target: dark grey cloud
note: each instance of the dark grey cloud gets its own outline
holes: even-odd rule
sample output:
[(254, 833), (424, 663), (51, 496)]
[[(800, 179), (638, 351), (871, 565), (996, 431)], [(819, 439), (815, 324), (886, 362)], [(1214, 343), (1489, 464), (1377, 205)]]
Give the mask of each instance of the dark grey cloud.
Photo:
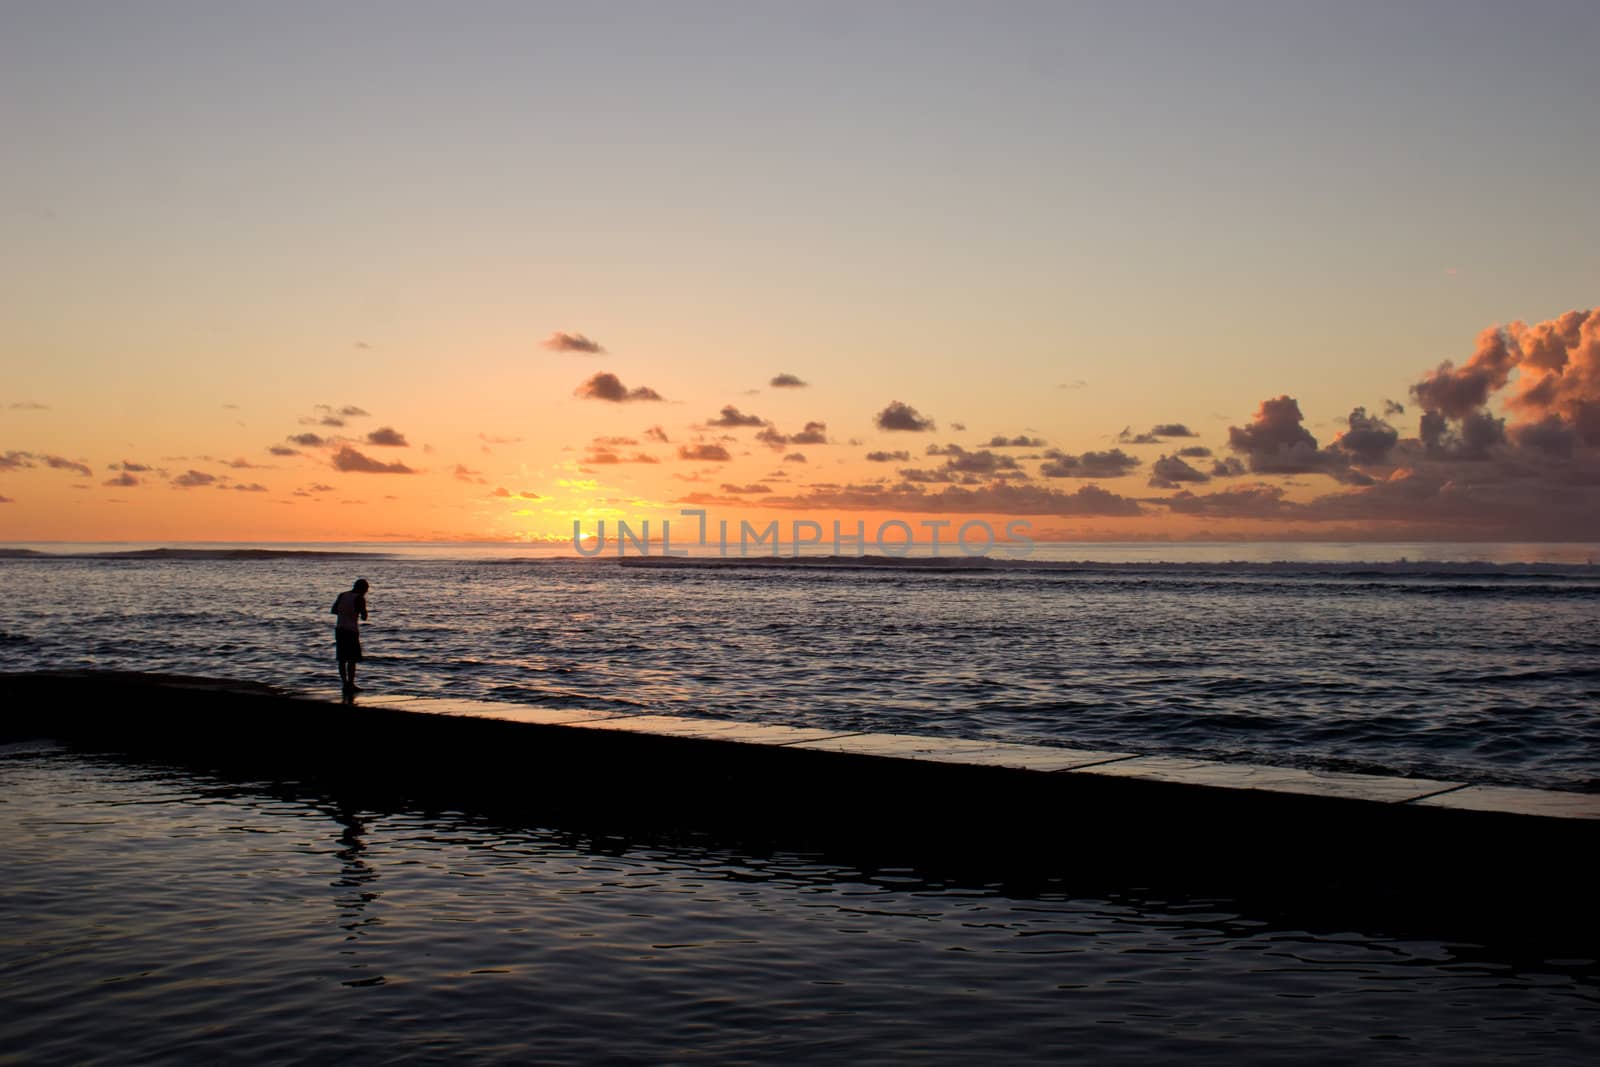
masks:
[(103, 482), (102, 485), (113, 487), (132, 487), (137, 486), (142, 483), (139, 478), (134, 474), (125, 470), (114, 477)]
[(732, 405), (726, 405), (721, 410), (719, 414), (706, 422), (705, 426), (729, 428), (760, 427), (768, 425), (767, 420), (757, 415), (744, 413)]
[(171, 484), (176, 487), (183, 488), (194, 488), (208, 486), (216, 483), (218, 479), (216, 475), (192, 469), (190, 469), (171, 479)]
[(824, 445), (828, 443), (826, 431), (826, 423), (818, 421), (808, 421), (801, 430), (788, 438), (790, 444), (805, 445)]
[(774, 497), (764, 503), (769, 506), (802, 509), (872, 510), (907, 513), (1083, 516), (1135, 516), (1144, 512), (1139, 502), (1093, 485), (1080, 486), (1074, 493), (1041, 486), (1000, 482), (974, 488), (948, 484), (934, 492), (916, 484), (904, 483), (893, 486), (873, 484), (834, 486), (813, 486), (809, 492), (794, 496)]
[(993, 448), (1032, 447), (1043, 447), (1048, 443), (1044, 439), (1022, 435), (1008, 438), (1003, 435), (996, 435), (989, 440), (986, 447)]
[(268, 492), (268, 488), (259, 483), (240, 483), (225, 487), (233, 491), (262, 493)]
[(722, 492), (730, 494), (768, 494), (772, 492), (771, 487), (765, 484), (755, 483), (743, 486), (725, 483), (720, 486)]
[[(20, 453), (26, 455), (50, 468), (70, 471), (86, 477), (92, 477), (93, 472), (89, 466), (83, 462), (56, 455), (38, 453), (34, 454)], [(9, 455), (17, 455), (17, 452)]]
[(417, 472), (400, 462), (384, 463), (367, 456), (346, 444), (331, 459), (331, 465), (340, 472), (378, 474), (413, 474)]
[(756, 440), (776, 450), (780, 450), (793, 445), (825, 445), (829, 443), (826, 431), (826, 424), (819, 421), (811, 421), (806, 423), (802, 430), (793, 434), (782, 433), (776, 427), (768, 425), (755, 435)]
[(730, 461), (732, 457), (726, 448), (719, 444), (707, 443), (690, 445), (679, 445), (677, 451), (680, 460), (725, 462)]
[(991, 474), (1003, 471), (1020, 471), (1017, 461), (1009, 456), (987, 450), (969, 451), (954, 443), (946, 446), (931, 445), (925, 450), (926, 454), (945, 457), (944, 471), (956, 473)]
[(1046, 461), (1040, 468), (1040, 475), (1051, 478), (1113, 478), (1128, 474), (1141, 464), (1141, 460), (1118, 449), (1102, 451), (1091, 451), (1075, 455), (1052, 449), (1045, 453)]
[(640, 401), (663, 401), (663, 397), (653, 389), (643, 386), (627, 389), (616, 375), (607, 372), (598, 372), (579, 386), (573, 394), (581, 398), (617, 403)]
[(1205, 446), (1188, 446), (1178, 450), (1176, 454), (1181, 457), (1188, 458), (1208, 458), (1212, 456), (1212, 450)]
[(1161, 455), (1152, 465), (1148, 485), (1153, 488), (1178, 488), (1181, 484), (1188, 483), (1198, 484), (1211, 481), (1209, 475), (1191, 466), (1178, 456)]
[(333, 444), (332, 440), (310, 432), (306, 432), (289, 436), (287, 440), (294, 444), (304, 447), (321, 447)]
[(1330, 466), (1330, 458), (1320, 450), (1314, 436), (1302, 426), (1303, 418), (1297, 401), (1290, 396), (1283, 395), (1261, 402), (1249, 427), (1229, 427), (1229, 448), (1246, 456), (1250, 470), (1259, 473), (1287, 474), (1326, 471)]
[(607, 447), (595, 446), (590, 446), (590, 450), (583, 458), (584, 463), (594, 465), (613, 465), (629, 463), (655, 464), (660, 462), (658, 458), (636, 450), (631, 456), (625, 456)]
[(1386, 461), (1399, 440), (1399, 433), (1380, 417), (1368, 415), (1364, 407), (1355, 407), (1347, 418), (1348, 430), (1337, 437), (1331, 447), (1345, 451), (1354, 462), (1366, 464), (1380, 464)]
[(785, 455), (782, 461), (788, 463), (807, 463), (808, 460), (805, 454), (800, 452), (793, 452)]
[(1139, 445), (1157, 444), (1168, 438), (1176, 437), (1189, 438), (1200, 436), (1184, 424), (1176, 423), (1154, 425), (1148, 432), (1135, 434), (1130, 427), (1125, 427), (1118, 436), (1119, 443)]
[(871, 462), (906, 462), (910, 460), (910, 453), (906, 451), (872, 451), (865, 454), (865, 459)]
[(1452, 419), (1442, 412), (1430, 409), (1424, 412), (1420, 420), (1420, 437), (1426, 454), (1430, 459), (1475, 462), (1487, 460), (1496, 447), (1506, 442), (1505, 420), (1481, 411), (1469, 411), (1458, 419)]
[(283, 445), (268, 446), (267, 451), (271, 454), (277, 456), (284, 457), (301, 455), (299, 450)]
[(895, 399), (874, 416), (875, 423), (880, 430), (896, 432), (926, 432), (935, 429), (935, 424), (931, 418), (926, 418), (910, 406)]
[(770, 379), (769, 386), (776, 388), (804, 388), (809, 384), (793, 374), (781, 373)]
[(542, 347), (550, 351), (587, 354), (602, 354), (606, 351), (604, 347), (581, 333), (570, 333), (555, 331), (541, 343)]
[(366, 443), (373, 446), (390, 447), (409, 447), (409, 443), (403, 434), (391, 427), (385, 426), (369, 432), (366, 437)]

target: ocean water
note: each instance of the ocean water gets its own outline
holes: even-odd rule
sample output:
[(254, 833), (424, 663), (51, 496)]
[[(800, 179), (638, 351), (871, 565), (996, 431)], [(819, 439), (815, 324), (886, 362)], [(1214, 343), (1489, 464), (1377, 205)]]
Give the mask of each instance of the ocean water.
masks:
[(0, 746), (0, 836), (7, 860), (0, 901), (0, 1061), (25, 1063), (234, 1062), (797, 1063), (1583, 1063), (1600, 1055), (1600, 962), (1579, 952), (1348, 922), (1347, 917), (1128, 887), (1087, 889), (1057, 878), (1030, 885), (952, 880), (924, 870), (851, 865), (820, 855), (596, 836), (555, 827), (499, 824), (473, 814), (386, 807), (289, 783), (235, 779), (33, 742)]
[(361, 680), (371, 691), (441, 694), (552, 706), (613, 707), (809, 726), (1013, 741), (1588, 791), (1600, 788), (1600, 571), (1592, 545), (1295, 545), (1038, 545), (1028, 560), (724, 559), (644, 567), (656, 559), (576, 558), (566, 550), (499, 546), (377, 546), (352, 556), (284, 555), (285, 546), (200, 546), (180, 555), (126, 555), (142, 546), (47, 546), (51, 553), (0, 559), (0, 654), (6, 670), (96, 667), (238, 677), (294, 688), (336, 685), (329, 605), (359, 574), (373, 582)]

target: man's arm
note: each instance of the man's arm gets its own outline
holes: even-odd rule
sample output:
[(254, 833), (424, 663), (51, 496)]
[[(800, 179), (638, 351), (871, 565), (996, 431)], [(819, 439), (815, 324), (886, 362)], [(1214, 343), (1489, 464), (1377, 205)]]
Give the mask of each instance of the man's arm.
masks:
[(364, 595), (359, 602), (359, 613), (362, 621), (368, 621), (368, 616), (366, 602)]

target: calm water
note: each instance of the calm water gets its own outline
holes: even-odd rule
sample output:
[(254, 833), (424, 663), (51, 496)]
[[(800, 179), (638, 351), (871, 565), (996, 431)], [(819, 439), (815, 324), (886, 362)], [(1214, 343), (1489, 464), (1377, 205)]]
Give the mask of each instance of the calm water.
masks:
[(1226, 899), (1180, 899), (1135, 891), (1089, 897), (1060, 882), (1029, 889), (946, 883), (914, 869), (854, 869), (817, 856), (591, 839), (557, 829), (492, 824), (468, 815), (374, 808), (278, 783), (237, 781), (30, 743), (0, 747), (0, 835), (7, 861), (0, 897), (0, 1056), (16, 1062), (253, 1061), (431, 1062), (448, 1058), (521, 1062), (853, 1062), (1574, 1063), (1600, 1056), (1600, 962), (1258, 914)]
[[(1600, 781), (1600, 569), (1586, 564), (1596, 546), (1039, 545), (1033, 566), (982, 574), (796, 568), (652, 569), (505, 549), (426, 545), (371, 559), (0, 559), (0, 652), (6, 668), (103, 667), (244, 677), (294, 687), (335, 685), (329, 604), (359, 573), (373, 582), (363, 683), (373, 690), (438, 693), (558, 706), (621, 706), (688, 715), (1163, 753), (1593, 791)], [(1420, 564), (1422, 560), (1491, 560), (1483, 567)]]

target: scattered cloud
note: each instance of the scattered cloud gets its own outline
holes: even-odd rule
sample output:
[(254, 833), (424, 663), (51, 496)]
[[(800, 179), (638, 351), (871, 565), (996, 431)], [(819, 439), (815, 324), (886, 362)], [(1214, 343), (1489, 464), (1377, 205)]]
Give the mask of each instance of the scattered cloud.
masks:
[(218, 481), (218, 476), (192, 469), (190, 469), (171, 479), (171, 483), (174, 487), (183, 488), (194, 488), (208, 486), (214, 484)]
[(787, 508), (893, 511), (900, 513), (1087, 516), (1135, 516), (1145, 512), (1139, 502), (1093, 485), (1084, 485), (1071, 493), (1043, 486), (1001, 482), (973, 488), (950, 484), (935, 492), (914, 484), (886, 485), (876, 484), (813, 487), (809, 492), (793, 496), (771, 498), (766, 505)]
[(989, 440), (986, 447), (993, 448), (1034, 447), (1044, 447), (1047, 443), (1044, 439), (1025, 435), (1020, 435), (1008, 438), (1003, 435), (996, 435)]
[(365, 438), (368, 445), (387, 447), (410, 447), (404, 435), (391, 427), (385, 426), (369, 432)]
[(8, 406), (9, 410), (24, 411), (38, 411), (49, 410), (49, 406), (44, 404), (31, 401), (11, 402)]
[(895, 399), (874, 416), (874, 421), (879, 430), (895, 432), (927, 432), (936, 428), (933, 419), (922, 416), (915, 408)]
[(304, 447), (322, 447), (331, 445), (334, 441), (311, 432), (304, 432), (299, 434), (291, 435), (286, 439), (292, 443)]
[(705, 425), (709, 427), (739, 428), (746, 427), (759, 427), (767, 425), (767, 420), (757, 415), (742, 413), (735, 407), (731, 405), (726, 405), (721, 410), (718, 416), (708, 420)]
[(772, 492), (771, 486), (758, 483), (742, 486), (725, 483), (720, 486), (721, 491), (730, 494), (766, 494)]
[(370, 458), (352, 447), (345, 444), (331, 459), (331, 465), (340, 472), (355, 473), (386, 474), (412, 474), (417, 472), (400, 462), (386, 463)]
[(612, 465), (628, 463), (655, 464), (661, 462), (658, 458), (642, 452), (636, 451), (629, 456), (625, 456), (609, 448), (591, 445), (582, 462), (593, 465)]
[(1138, 445), (1158, 444), (1171, 437), (1195, 437), (1200, 436), (1180, 422), (1154, 425), (1148, 432), (1136, 434), (1127, 426), (1117, 437), (1119, 443)]
[(643, 432), (646, 439), (660, 443), (669, 443), (668, 436), (661, 426), (655, 425), (648, 428)]
[(807, 387), (809, 383), (790, 373), (779, 373), (768, 382), (770, 386), (776, 388), (802, 388)]
[(541, 343), (541, 347), (551, 351), (588, 354), (603, 354), (607, 351), (603, 346), (581, 333), (568, 333), (561, 331), (555, 331)]
[(872, 462), (906, 462), (910, 460), (910, 453), (906, 451), (872, 451), (865, 454), (865, 459)]
[(1261, 401), (1251, 425), (1229, 428), (1229, 447), (1247, 458), (1251, 470), (1258, 473), (1303, 473), (1323, 470), (1327, 465), (1312, 434), (1302, 426), (1303, 418), (1297, 400), (1287, 395)]
[(268, 446), (267, 451), (273, 455), (283, 457), (295, 456), (303, 454), (296, 449), (283, 445)]
[(1148, 485), (1153, 488), (1177, 488), (1184, 483), (1203, 483), (1211, 481), (1211, 476), (1191, 466), (1178, 456), (1163, 455), (1152, 464)]
[(52, 454), (17, 452), (8, 452), (0, 461), (0, 469), (15, 469), (19, 466), (30, 467), (35, 466), (35, 461), (53, 469), (70, 471), (89, 478), (94, 474), (89, 466), (83, 462)]
[(617, 376), (608, 372), (597, 372), (577, 388), (573, 393), (580, 398), (617, 403), (640, 401), (663, 401), (663, 397), (653, 389), (642, 386), (631, 389), (626, 388)]
[(1188, 458), (1208, 458), (1212, 456), (1212, 450), (1205, 446), (1188, 446), (1178, 450), (1176, 454), (1181, 457)]
[(1386, 461), (1399, 440), (1399, 432), (1378, 416), (1369, 416), (1364, 407), (1355, 407), (1346, 419), (1349, 429), (1336, 438), (1332, 446), (1346, 452), (1353, 461), (1365, 464), (1380, 464)]
[(267, 487), (258, 483), (241, 484), (243, 483), (226, 487), (233, 491), (248, 492), (268, 492)]
[(711, 443), (704, 443), (691, 445), (680, 445), (677, 450), (678, 456), (680, 460), (725, 462), (731, 460), (732, 456), (723, 445)]
[(124, 471), (114, 477), (103, 482), (102, 485), (113, 487), (133, 487), (141, 484), (140, 479), (134, 474)]
[(1040, 468), (1040, 475), (1049, 478), (1113, 478), (1128, 474), (1141, 464), (1141, 460), (1118, 449), (1102, 451), (1091, 451), (1075, 455), (1052, 449), (1045, 453), (1046, 461)]

